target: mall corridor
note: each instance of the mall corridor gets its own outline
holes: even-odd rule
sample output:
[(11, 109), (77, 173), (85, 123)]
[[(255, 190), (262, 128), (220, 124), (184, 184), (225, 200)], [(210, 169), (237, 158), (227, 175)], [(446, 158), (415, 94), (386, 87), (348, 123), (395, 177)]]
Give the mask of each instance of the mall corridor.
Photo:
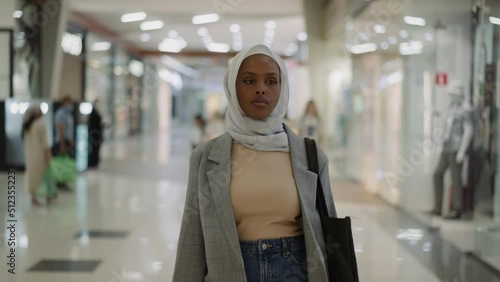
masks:
[[(500, 282), (500, 29), (500, 0), (32, 0), (0, 0), (0, 282), (246, 282), (300, 282), (287, 277), (289, 271), (308, 270), (308, 282), (331, 282), (321, 252), (328, 253), (318, 212), (314, 185), (329, 183), (338, 215), (352, 218), (352, 233), (361, 282)], [(321, 147), (318, 176), (309, 170), (303, 139), (312, 137)], [(334, 207), (328, 189), (324, 189), (330, 215)]]
[[(80, 174), (72, 192), (62, 192), (57, 202), (47, 208), (30, 206), (29, 197), (23, 189), (23, 173), (16, 174), (18, 208), (16, 212), (18, 246), (17, 251), (16, 274), (12, 275), (7, 272), (4, 243), (7, 239), (7, 231), (0, 233), (2, 260), (0, 267), (0, 281), (31, 282), (87, 282), (91, 281), (122, 282), (134, 281), (155, 282), (171, 282), (185, 196), (190, 148), (185, 141), (189, 134), (188, 130), (174, 126), (171, 131), (152, 136), (139, 136), (128, 140), (108, 142), (103, 149), (103, 163), (99, 169)], [(432, 281), (499, 282), (500, 277), (483, 264), (459, 251), (449, 238), (445, 238), (439, 230), (429, 228), (410, 215), (397, 210), (335, 172), (336, 163), (331, 162), (332, 188), (339, 215), (353, 217), (353, 232), (361, 281), (372, 282)], [(6, 218), (6, 201), (0, 201), (0, 218)], [(7, 175), (2, 172), (0, 180), (6, 182)]]

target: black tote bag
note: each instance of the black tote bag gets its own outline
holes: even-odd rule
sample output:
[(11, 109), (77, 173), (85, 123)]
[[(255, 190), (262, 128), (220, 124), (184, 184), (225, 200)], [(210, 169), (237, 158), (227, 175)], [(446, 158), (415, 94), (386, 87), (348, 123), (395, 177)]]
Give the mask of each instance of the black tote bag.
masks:
[(325, 244), (329, 282), (359, 282), (357, 266), (353, 241), (350, 217), (340, 218), (329, 217), (325, 199), (321, 182), (319, 177), (319, 166), (316, 143), (313, 139), (305, 138), (305, 143), (309, 170), (317, 174), (318, 176), (316, 191), (316, 207), (320, 215)]

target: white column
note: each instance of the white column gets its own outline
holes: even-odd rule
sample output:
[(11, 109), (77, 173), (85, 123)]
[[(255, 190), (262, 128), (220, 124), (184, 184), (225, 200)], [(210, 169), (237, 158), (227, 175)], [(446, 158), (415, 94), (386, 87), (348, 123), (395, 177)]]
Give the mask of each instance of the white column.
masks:
[(40, 17), (43, 18), (41, 46), (42, 45), (41, 63), (42, 81), (42, 96), (51, 99), (60, 98), (56, 96), (60, 83), (63, 52), (61, 45), (62, 35), (65, 31), (67, 27), (68, 9), (67, 1), (59, 0), (49, 0), (43, 5)]
[(1, 1), (0, 2), (0, 29), (13, 29), (14, 27), (15, 21), (13, 15), (16, 5), (17, 0), (3, 0)]
[(11, 61), (11, 32), (8, 31), (14, 29), (15, 20), (13, 16), (16, 0), (2, 0), (0, 3), (0, 62), (3, 62), (0, 66), (0, 100), (4, 100), (9, 97), (11, 86), (10, 59)]
[(347, 13), (348, 1), (344, 0), (336, 0), (332, 2), (332, 7), (326, 12), (325, 0), (308, 0), (303, 2), (305, 20), (308, 37), (307, 41), (309, 52), (309, 60), (308, 64), (310, 75), (310, 86), (311, 96), (316, 102), (322, 121), (322, 128), (325, 139), (322, 147), (326, 151), (330, 151), (334, 149), (335, 131), (335, 125), (341, 111), (341, 103), (337, 103), (342, 99), (344, 87), (350, 84), (351, 76), (351, 63), (350, 56), (345, 47), (345, 17)]

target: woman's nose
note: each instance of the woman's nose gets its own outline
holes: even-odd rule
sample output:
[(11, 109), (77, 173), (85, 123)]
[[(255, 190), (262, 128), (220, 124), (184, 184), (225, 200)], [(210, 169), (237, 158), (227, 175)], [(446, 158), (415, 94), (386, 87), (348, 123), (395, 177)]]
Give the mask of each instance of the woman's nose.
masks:
[(265, 94), (266, 89), (265, 84), (266, 83), (258, 83), (256, 89), (256, 94)]

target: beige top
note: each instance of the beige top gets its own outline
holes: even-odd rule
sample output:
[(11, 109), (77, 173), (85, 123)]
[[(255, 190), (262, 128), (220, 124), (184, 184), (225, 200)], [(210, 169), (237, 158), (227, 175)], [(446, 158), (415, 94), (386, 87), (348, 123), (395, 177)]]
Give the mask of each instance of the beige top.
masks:
[(232, 144), (232, 161), (233, 167), (231, 179), (231, 200), (237, 228), (239, 239), (243, 241), (253, 241), (261, 239), (269, 239), (285, 237), (291, 237), (304, 234), (299, 221), (301, 214), (300, 201), (292, 170), (291, 156), (289, 152), (269, 152), (252, 150), (240, 144)]
[(47, 141), (47, 135), (46, 128), (41, 117), (33, 122), (29, 130), (25, 132), (24, 142), (26, 167), (25, 177), (26, 179), (26, 188), (33, 194), (41, 183), (48, 165), (46, 158), (46, 152), (49, 148)]

